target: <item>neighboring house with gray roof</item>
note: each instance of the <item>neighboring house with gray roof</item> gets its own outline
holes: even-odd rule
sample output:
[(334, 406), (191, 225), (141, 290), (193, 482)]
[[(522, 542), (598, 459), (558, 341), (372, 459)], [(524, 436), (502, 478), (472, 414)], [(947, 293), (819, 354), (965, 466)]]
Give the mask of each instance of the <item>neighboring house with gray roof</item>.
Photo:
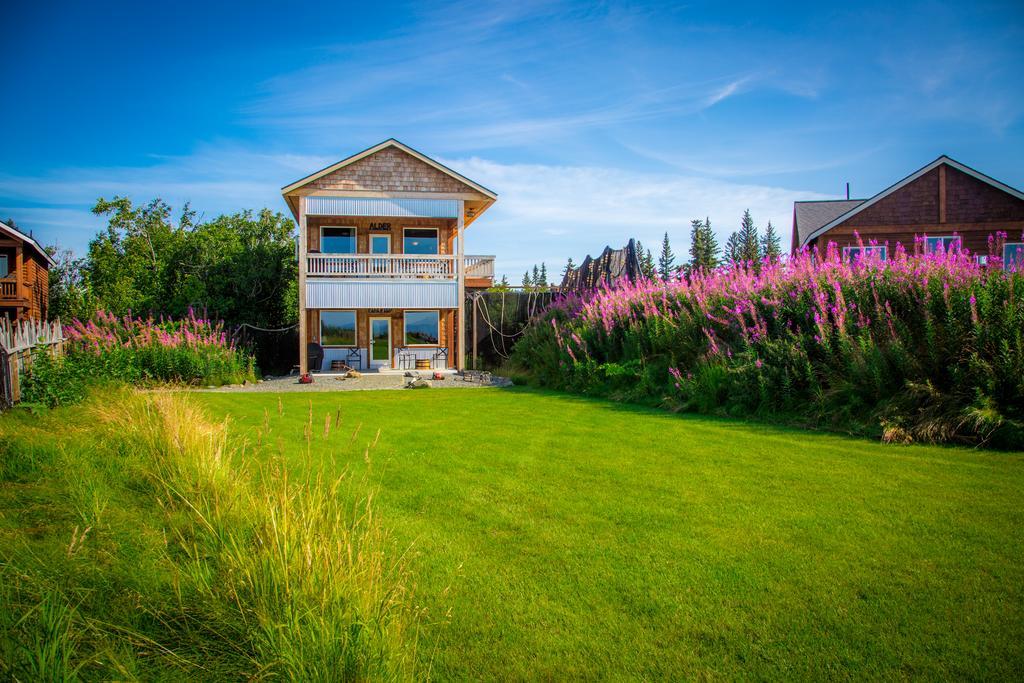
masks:
[(794, 203), (794, 216), (792, 246), (793, 251), (798, 250), (802, 244), (806, 244), (808, 238), (812, 233), (865, 201), (864, 199), (798, 201)]
[[(869, 250), (884, 259), (901, 243), (908, 252), (920, 249), (954, 248), (968, 250), (982, 262), (990, 258), (1001, 259), (1004, 264), (1024, 262), (1024, 193), (946, 156), (942, 156), (870, 198), (820, 201), (800, 201), (794, 203), (792, 247), (793, 253), (803, 248), (824, 250), (831, 241), (841, 248), (845, 257), (860, 255)], [(1004, 232), (1006, 239), (988, 240)]]

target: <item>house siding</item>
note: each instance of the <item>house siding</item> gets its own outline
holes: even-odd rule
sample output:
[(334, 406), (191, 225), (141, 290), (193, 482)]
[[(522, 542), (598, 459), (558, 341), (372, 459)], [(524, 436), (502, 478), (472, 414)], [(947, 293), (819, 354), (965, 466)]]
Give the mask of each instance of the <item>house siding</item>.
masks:
[(310, 185), (318, 190), (347, 191), (427, 192), (452, 193), (478, 192), (478, 191), (401, 150), (394, 148), (386, 148), (315, 180)]
[(385, 281), (369, 279), (337, 279), (327, 280), (307, 279), (306, 301), (309, 308), (456, 308), (458, 304), (458, 284), (453, 280), (397, 280)]

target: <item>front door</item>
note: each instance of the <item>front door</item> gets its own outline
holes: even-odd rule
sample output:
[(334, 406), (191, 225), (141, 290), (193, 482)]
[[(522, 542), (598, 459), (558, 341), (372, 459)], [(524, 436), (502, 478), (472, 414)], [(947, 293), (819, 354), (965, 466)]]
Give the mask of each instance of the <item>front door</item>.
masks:
[[(386, 255), (390, 253), (390, 235), (370, 235), (370, 250), (371, 254), (381, 254)], [(389, 261), (387, 258), (371, 259), (371, 272), (376, 275), (388, 275), (387, 269)]]
[(370, 367), (391, 367), (391, 318), (369, 318), (370, 328)]

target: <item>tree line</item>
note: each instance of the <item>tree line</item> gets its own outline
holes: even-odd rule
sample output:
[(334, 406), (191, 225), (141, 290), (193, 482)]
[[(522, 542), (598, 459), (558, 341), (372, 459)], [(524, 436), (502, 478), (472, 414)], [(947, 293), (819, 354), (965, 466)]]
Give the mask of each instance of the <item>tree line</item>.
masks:
[[(636, 239), (636, 246), (641, 275), (650, 279), (659, 278), (666, 281), (679, 275), (699, 270), (710, 270), (725, 264), (750, 263), (758, 264), (765, 259), (776, 260), (782, 256), (781, 239), (770, 220), (762, 233), (756, 226), (749, 210), (744, 210), (739, 229), (730, 234), (723, 250), (718, 243), (709, 218), (691, 220), (689, 259), (681, 264), (677, 264), (676, 255), (672, 248), (668, 232), (664, 234), (660, 251), (656, 260), (650, 249)], [(575, 266), (570, 256), (563, 275)], [(529, 271), (524, 278), (523, 287), (528, 285)], [(530, 286), (536, 288), (538, 283), (530, 281)], [(534, 266), (534, 276), (539, 271)], [(545, 279), (544, 288), (548, 286)]]
[(171, 207), (158, 198), (138, 207), (124, 196), (108, 200), (100, 198), (91, 211), (107, 218), (109, 224), (90, 241), (86, 255), (77, 259), (70, 251), (48, 248), (57, 265), (50, 270), (50, 315), (66, 321), (89, 318), (97, 309), (119, 314), (184, 316), (189, 309), (234, 324), (246, 323), (265, 328), (281, 328), (297, 321), (297, 267), (295, 261), (294, 221), (282, 214), (265, 209), (258, 212), (244, 211), (203, 222), (187, 204), (173, 219)]
[(770, 220), (762, 233), (756, 226), (749, 210), (745, 210), (741, 220), (740, 228), (729, 235), (724, 250), (719, 245), (709, 218), (691, 220), (689, 258), (686, 262), (677, 265), (676, 256), (672, 249), (668, 232), (664, 235), (659, 255), (656, 261), (650, 251), (637, 242), (641, 272), (646, 277), (667, 280), (680, 274), (700, 270), (709, 270), (724, 265), (743, 263), (760, 263), (765, 259), (776, 260), (782, 256), (781, 239)]

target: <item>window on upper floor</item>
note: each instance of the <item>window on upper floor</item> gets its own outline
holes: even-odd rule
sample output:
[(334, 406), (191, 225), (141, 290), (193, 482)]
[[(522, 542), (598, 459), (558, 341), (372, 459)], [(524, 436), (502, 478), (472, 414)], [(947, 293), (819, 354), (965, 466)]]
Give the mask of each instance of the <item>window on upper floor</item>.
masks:
[(1024, 243), (1006, 243), (1003, 247), (1003, 256), (1002, 260), (1004, 269), (1014, 268), (1019, 270), (1024, 269)]
[(407, 254), (439, 254), (439, 249), (438, 230), (434, 228), (406, 228), (404, 231), (403, 242), (403, 252)]
[(961, 237), (955, 236), (944, 236), (926, 237), (926, 253), (935, 253), (941, 249), (943, 253), (951, 251), (959, 250), (961, 246)]
[(887, 258), (887, 246), (883, 245), (873, 246), (856, 246), (843, 248), (843, 257), (844, 261), (851, 261), (863, 259), (870, 256), (873, 256), (884, 262)]
[(356, 230), (352, 227), (321, 226), (320, 243), (320, 253), (351, 254), (356, 253)]
[(10, 273), (9, 269), (9, 265), (8, 256), (5, 254), (0, 254), (0, 278), (7, 277)]
[(356, 312), (351, 310), (321, 310), (320, 315), (320, 342), (322, 346), (356, 346)]

